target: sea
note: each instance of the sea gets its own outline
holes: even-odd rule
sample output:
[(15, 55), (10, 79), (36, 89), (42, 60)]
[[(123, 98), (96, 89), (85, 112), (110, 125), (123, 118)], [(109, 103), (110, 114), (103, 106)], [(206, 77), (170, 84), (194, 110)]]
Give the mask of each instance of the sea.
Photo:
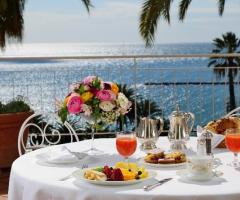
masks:
[[(135, 63), (133, 59), (108, 59), (56, 60), (43, 59), (3, 61), (0, 60), (0, 101), (5, 103), (16, 97), (21, 96), (29, 102), (33, 109), (45, 111), (52, 111), (56, 110), (55, 100), (58, 99), (62, 100), (68, 93), (71, 83), (77, 82), (89, 75), (97, 75), (107, 81), (112, 81), (122, 84), (127, 84), (127, 87), (135, 90), (135, 93), (143, 99), (147, 99), (155, 102), (162, 110), (163, 116), (166, 120), (173, 110), (175, 110), (177, 103), (180, 107), (180, 110), (194, 113), (195, 117), (195, 125), (203, 125), (226, 114), (226, 108), (229, 96), (227, 80), (227, 76), (219, 79), (213, 72), (213, 69), (208, 67), (209, 58), (171, 58), (150, 58), (146, 59), (138, 58)], [(206, 54), (211, 53), (213, 46), (209, 43), (189, 43), (167, 44), (157, 44), (151, 48), (146, 48), (141, 44), (131, 44), (79, 43), (40, 43), (30, 44), (9, 45), (5, 50), (0, 53), (0, 57), (10, 57), (65, 56), (110, 56), (118, 55), (122, 56), (127, 55), (164, 55), (187, 54)], [(239, 84), (235, 84), (235, 93), (237, 105), (240, 101), (240, 89)], [(239, 75), (234, 79), (239, 81)]]

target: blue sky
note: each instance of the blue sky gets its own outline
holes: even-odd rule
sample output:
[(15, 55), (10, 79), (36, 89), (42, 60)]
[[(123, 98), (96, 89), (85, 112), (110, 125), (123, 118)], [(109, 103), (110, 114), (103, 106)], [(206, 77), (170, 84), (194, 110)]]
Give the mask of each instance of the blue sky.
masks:
[[(129, 43), (143, 43), (138, 31), (138, 20), (143, 0), (92, 0), (94, 7), (91, 11), (89, 16), (80, 0), (27, 0), (24, 14), (25, 24), (24, 43), (33, 42), (91, 42), (95, 43), (104, 42)], [(191, 5), (187, 14), (186, 20), (182, 23), (177, 20), (177, 3), (180, 2), (176, 0), (171, 9), (172, 20), (170, 27), (163, 21), (159, 22), (156, 38), (157, 43), (199, 42), (211, 42), (212, 39), (228, 31), (234, 31), (240, 38), (240, 4), (239, 0), (228, 0), (225, 9), (224, 17), (220, 18), (217, 11), (217, 0), (193, 0)]]

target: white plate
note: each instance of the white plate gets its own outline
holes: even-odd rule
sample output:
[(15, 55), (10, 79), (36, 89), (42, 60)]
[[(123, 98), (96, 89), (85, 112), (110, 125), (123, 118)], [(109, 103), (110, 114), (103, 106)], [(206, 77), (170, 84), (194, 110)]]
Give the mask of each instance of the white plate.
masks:
[(98, 185), (113, 186), (119, 186), (130, 185), (140, 183), (155, 177), (157, 174), (156, 172), (152, 171), (148, 171), (149, 174), (147, 178), (137, 180), (121, 181), (103, 181), (89, 180), (85, 178), (84, 179), (84, 174), (85, 170), (92, 169), (94, 168), (88, 168), (86, 169), (81, 169), (76, 171), (72, 174), (75, 179), (77, 180), (84, 181), (89, 183)]
[(185, 166), (186, 164), (186, 162), (181, 163), (167, 164), (159, 164), (161, 163), (156, 164), (152, 163), (148, 163), (144, 161), (144, 158), (143, 158), (139, 160), (140, 164), (142, 164), (146, 166), (154, 167), (159, 168), (163, 168), (176, 167)]
[(176, 172), (177, 174), (178, 175), (179, 175), (182, 180), (186, 180), (186, 181), (190, 180), (195, 181), (207, 181), (211, 180), (214, 176), (213, 172), (212, 174), (208, 176), (204, 176), (200, 175), (198, 176), (194, 176), (190, 175), (186, 169), (182, 170), (180, 170)]
[(79, 159), (75, 157), (71, 157), (71, 159), (66, 159), (52, 160), (52, 154), (50, 150), (49, 152), (45, 152), (40, 154), (37, 154), (36, 157), (39, 161), (51, 164), (73, 164), (79, 162)]

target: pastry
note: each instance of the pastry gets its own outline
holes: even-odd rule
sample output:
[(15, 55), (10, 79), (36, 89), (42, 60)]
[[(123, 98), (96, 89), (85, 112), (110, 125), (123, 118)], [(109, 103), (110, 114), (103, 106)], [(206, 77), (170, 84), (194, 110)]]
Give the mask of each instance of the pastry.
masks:
[(170, 153), (165, 153), (162, 151), (155, 151), (157, 150), (149, 152), (148, 153), (144, 158), (145, 162), (149, 163), (158, 164), (168, 164), (181, 163), (186, 162), (186, 155), (183, 153), (179, 151), (175, 151)]
[(180, 151), (175, 151), (173, 152), (172, 152), (168, 154), (165, 155), (165, 158), (168, 159), (174, 159), (175, 161), (175, 163), (181, 163), (186, 162), (186, 155)]
[(167, 159), (168, 158), (162, 158), (164, 159), (160, 159), (159, 158), (158, 163), (163, 164), (175, 164), (175, 159), (171, 158)]
[[(225, 135), (225, 131), (228, 129), (233, 128), (240, 128), (240, 118), (236, 117), (230, 117), (226, 118), (222, 118), (218, 120), (209, 122), (206, 126), (205, 128), (210, 131), (216, 134), (220, 134)], [(226, 148), (225, 141), (223, 141), (216, 147), (221, 148)]]
[(159, 159), (164, 158), (164, 151), (160, 149), (156, 149), (149, 151), (145, 157), (145, 159), (144, 157), (145, 162), (150, 163), (157, 164)]

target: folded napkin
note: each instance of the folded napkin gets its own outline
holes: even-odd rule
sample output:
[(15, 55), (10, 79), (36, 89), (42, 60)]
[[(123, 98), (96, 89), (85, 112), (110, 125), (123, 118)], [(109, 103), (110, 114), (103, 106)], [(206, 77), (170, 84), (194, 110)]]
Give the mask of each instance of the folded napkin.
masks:
[(48, 162), (49, 163), (57, 163), (61, 164), (68, 163), (73, 163), (78, 161), (78, 158), (69, 152), (63, 147), (56, 147), (37, 157), (44, 161)]
[[(213, 136), (212, 141), (212, 148), (216, 148), (224, 139), (225, 138), (224, 135), (218, 134), (214, 134), (216, 133), (211, 132)], [(198, 139), (202, 139), (200, 138), (203, 137), (202, 135), (206, 130), (200, 126), (197, 126), (197, 135)]]

